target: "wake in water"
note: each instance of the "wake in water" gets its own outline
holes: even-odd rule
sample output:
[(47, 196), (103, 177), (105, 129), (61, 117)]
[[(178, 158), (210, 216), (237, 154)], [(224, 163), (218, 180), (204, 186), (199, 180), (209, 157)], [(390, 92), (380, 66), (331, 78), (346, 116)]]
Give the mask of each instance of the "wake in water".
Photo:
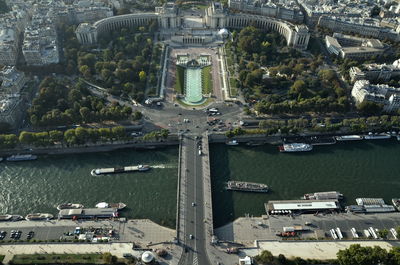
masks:
[(169, 168), (177, 168), (177, 165), (169, 164), (161, 164), (159, 165), (151, 165), (151, 168), (160, 168), (164, 169)]

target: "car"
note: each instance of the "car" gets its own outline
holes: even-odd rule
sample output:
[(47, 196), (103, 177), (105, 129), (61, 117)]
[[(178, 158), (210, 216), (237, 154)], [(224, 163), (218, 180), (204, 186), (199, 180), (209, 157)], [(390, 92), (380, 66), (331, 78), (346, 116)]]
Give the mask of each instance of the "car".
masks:
[(194, 237), (191, 233), (189, 236), (190, 239), (194, 239)]
[(192, 202), (191, 206), (192, 205), (194, 207), (196, 205), (195, 202)]
[(134, 256), (130, 253), (123, 253), (123, 257), (126, 258), (130, 258)]

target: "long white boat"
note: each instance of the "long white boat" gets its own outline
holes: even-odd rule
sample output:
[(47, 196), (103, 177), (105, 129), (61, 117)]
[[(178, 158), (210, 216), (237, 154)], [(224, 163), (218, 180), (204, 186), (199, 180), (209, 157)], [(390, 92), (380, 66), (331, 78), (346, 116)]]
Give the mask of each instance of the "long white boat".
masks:
[(121, 173), (139, 171), (140, 172), (148, 171), (151, 167), (148, 165), (138, 165), (136, 166), (129, 166), (118, 168), (103, 168), (93, 169), (91, 170), (91, 174), (92, 176), (96, 176), (104, 174), (106, 174)]
[(65, 209), (83, 209), (84, 207), (85, 206), (81, 204), (67, 203), (63, 203), (65, 204), (61, 204), (57, 206), (57, 210), (60, 210), (58, 211)]
[(235, 146), (240, 144), (236, 141), (238, 140), (233, 140), (226, 142), (226, 145)]
[(364, 137), (361, 135), (345, 135), (341, 136), (335, 136), (335, 139), (338, 141), (345, 141), (362, 140)]
[(311, 151), (313, 148), (313, 146), (309, 144), (303, 143), (292, 143), (288, 144), (284, 144), (281, 146), (279, 146), (280, 153), (281, 152), (298, 152)]
[(390, 139), (391, 137), (391, 135), (390, 134), (382, 133), (378, 134), (374, 134), (370, 132), (370, 133), (367, 134), (369, 135), (365, 135), (364, 138), (364, 139), (368, 140), (383, 139)]

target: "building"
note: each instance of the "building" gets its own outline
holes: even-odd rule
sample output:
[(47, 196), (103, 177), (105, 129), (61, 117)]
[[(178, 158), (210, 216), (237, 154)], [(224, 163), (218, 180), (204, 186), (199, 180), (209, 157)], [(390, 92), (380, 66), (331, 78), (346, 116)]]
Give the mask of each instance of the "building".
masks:
[(329, 211), (336, 211), (340, 209), (340, 206), (338, 200), (286, 200), (282, 201), (270, 201), (264, 205), (267, 213), (271, 213), (273, 214), (277, 212), (306, 212)]
[(96, 43), (101, 35), (122, 27), (133, 27), (147, 25), (155, 20), (163, 31), (167, 32), (171, 35), (182, 35), (181, 39), (187, 43), (194, 44), (203, 44), (211, 41), (218, 36), (218, 31), (222, 28), (242, 28), (251, 25), (253, 25), (262, 29), (276, 31), (286, 39), (287, 45), (297, 49), (303, 50), (307, 49), (310, 36), (308, 28), (303, 25), (296, 25), (286, 21), (266, 16), (243, 13), (230, 13), (225, 10), (220, 2), (212, 2), (205, 12), (204, 21), (208, 31), (212, 34), (205, 34), (204, 31), (200, 32), (182, 32), (180, 28), (183, 18), (174, 4), (168, 3), (161, 7), (157, 7), (155, 13), (138, 13), (111, 17), (100, 20), (92, 24), (83, 24), (79, 25), (76, 31), (77, 39), (83, 44), (92, 44)]
[(324, 15), (319, 18), (318, 25), (329, 29), (335, 32), (347, 33), (358, 34), (365, 36), (370, 37), (381, 39), (388, 39), (394, 41), (399, 41), (400, 37), (399, 33), (392, 29), (381, 26), (379, 20), (368, 18), (346, 17), (332, 16), (328, 16)]
[(13, 94), (20, 93), (21, 90), (25, 84), (27, 80), (24, 73), (16, 70), (15, 66), (5, 66), (0, 72), (1, 87), (0, 88), (0, 94)]
[(11, 28), (4, 28), (0, 29), (0, 64), (5, 65), (15, 65), (17, 61), (18, 51), (18, 39), (15, 30)]
[(363, 79), (371, 81), (388, 81), (392, 78), (400, 77), (400, 58), (391, 64), (375, 64), (377, 63), (370, 64), (366, 64), (362, 65), (362, 70), (358, 67), (351, 67), (349, 71), (350, 77), (352, 82), (359, 80), (363, 80)]
[(379, 84), (375, 85), (371, 84), (368, 80), (357, 80), (354, 85), (351, 94), (357, 105), (366, 101), (372, 102), (383, 105), (383, 110), (387, 112), (392, 112), (390, 111), (397, 110), (400, 106), (400, 88), (391, 87), (385, 84)]
[(338, 33), (334, 33), (332, 37), (327, 35), (325, 38), (325, 42), (328, 52), (342, 58), (348, 58), (357, 60), (370, 58), (375, 56), (377, 57), (383, 55), (387, 47), (378, 40), (376, 39), (372, 39), (360, 38), (342, 34)]
[(33, 18), (29, 26), (25, 29), (24, 40), (22, 50), (25, 60), (27, 65), (42, 66), (51, 64), (55, 64), (59, 62), (59, 49), (57, 39), (57, 35), (54, 23), (51, 19), (47, 17), (44, 18), (37, 15), (33, 17)]
[(229, 0), (228, 3), (229, 8), (233, 11), (243, 12), (248, 13), (259, 15), (267, 16), (299, 23), (303, 22), (304, 16), (297, 4), (293, 1), (277, 2), (270, 1), (248, 0)]

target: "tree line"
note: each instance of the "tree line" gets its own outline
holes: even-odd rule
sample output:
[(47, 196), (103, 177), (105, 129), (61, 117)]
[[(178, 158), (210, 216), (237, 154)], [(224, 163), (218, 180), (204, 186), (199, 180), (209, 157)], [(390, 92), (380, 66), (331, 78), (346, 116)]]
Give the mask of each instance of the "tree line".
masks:
[[(18, 145), (25, 146), (44, 147), (48, 147), (56, 145), (69, 146), (89, 144), (90, 143), (95, 144), (101, 142), (105, 142), (127, 140), (133, 140), (127, 133), (125, 127), (121, 126), (116, 126), (109, 128), (88, 128), (80, 127), (66, 130), (66, 131), (55, 130), (40, 132), (32, 132), (22, 131), (19, 135), (11, 134), (0, 135), (0, 149), (11, 149), (17, 147)], [(134, 138), (137, 140), (142, 140), (146, 141), (166, 139), (169, 135), (169, 130), (163, 129), (158, 131), (154, 131), (146, 134), (141, 138)]]

